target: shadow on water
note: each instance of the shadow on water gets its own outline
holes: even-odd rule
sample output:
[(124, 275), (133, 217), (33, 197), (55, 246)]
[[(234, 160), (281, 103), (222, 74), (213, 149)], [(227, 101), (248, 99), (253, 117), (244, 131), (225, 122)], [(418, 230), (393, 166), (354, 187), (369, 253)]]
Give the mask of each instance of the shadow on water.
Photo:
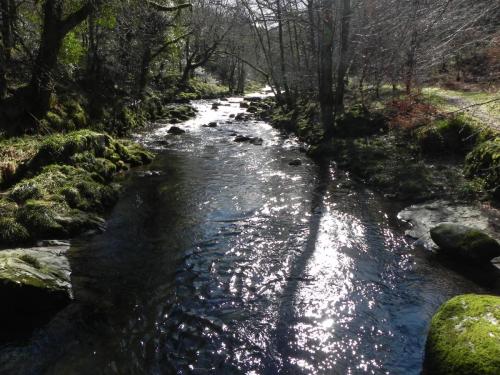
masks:
[(295, 298), (298, 292), (299, 286), (309, 261), (314, 254), (320, 228), (321, 219), (324, 207), (324, 201), (326, 193), (331, 182), (331, 165), (327, 162), (319, 162), (317, 170), (317, 180), (316, 185), (312, 193), (311, 206), (311, 217), (309, 221), (309, 234), (304, 249), (300, 255), (296, 258), (287, 278), (287, 282), (283, 290), (280, 302), (279, 313), (276, 328), (276, 346), (279, 357), (275, 357), (266, 364), (265, 371), (266, 374), (275, 374), (281, 371), (285, 374), (290, 373), (291, 369), (288, 359), (292, 346), (289, 344), (295, 340), (293, 327), (296, 320), (294, 308)]

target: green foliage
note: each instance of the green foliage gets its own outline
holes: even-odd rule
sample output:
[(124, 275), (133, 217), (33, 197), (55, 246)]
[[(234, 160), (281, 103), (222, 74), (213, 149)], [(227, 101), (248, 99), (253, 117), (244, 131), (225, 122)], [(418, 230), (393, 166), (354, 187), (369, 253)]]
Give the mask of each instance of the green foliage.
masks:
[(229, 89), (225, 86), (223, 86), (214, 82), (205, 82), (199, 79), (194, 78), (189, 81), (188, 88), (184, 91), (178, 94), (179, 98), (184, 100), (209, 99), (221, 97), (229, 93)]
[(58, 236), (64, 233), (63, 227), (56, 221), (59, 214), (66, 211), (66, 207), (64, 205), (51, 202), (35, 200), (28, 200), (18, 211), (16, 217), (17, 222), (27, 228), (30, 234), (41, 237), (48, 236)]
[(30, 237), (30, 236), (26, 228), (17, 222), (14, 218), (8, 217), (0, 217), (0, 244), (8, 245), (22, 243), (26, 242)]
[(466, 374), (497, 375), (500, 368), (500, 313), (500, 297), (481, 295), (462, 295), (454, 298), (442, 305), (433, 318), (431, 324), (426, 346), (425, 370), (430, 374), (441, 375)]
[(361, 105), (357, 105), (352, 107), (336, 120), (336, 127), (335, 134), (337, 137), (348, 138), (354, 138), (374, 135), (378, 133), (383, 133), (387, 131), (387, 121), (381, 113), (369, 111)]
[(86, 52), (85, 48), (82, 42), (75, 31), (70, 31), (63, 40), (63, 44), (61, 49), (59, 58), (61, 63), (73, 67), (77, 65), (85, 54)]
[(477, 125), (474, 121), (467, 117), (462, 115), (458, 115), (450, 118), (446, 118), (435, 121), (429, 125), (418, 128), (415, 133), (417, 141), (425, 153), (435, 154), (438, 153), (453, 153), (463, 155), (472, 149), (474, 145), (483, 140), (491, 137), (491, 131), (483, 129)]
[(500, 198), (500, 137), (496, 137), (495, 139), (481, 143), (478, 145), (467, 155), (465, 163), (465, 172), (468, 177), (472, 178), (479, 177), (484, 179), (486, 188), (492, 190), (493, 194), (496, 199)]
[[(8, 200), (0, 198), (0, 216), (3, 220), (0, 227), (0, 244), (12, 244), (46, 236), (64, 236), (100, 225), (100, 221), (94, 217), (92, 213), (103, 213), (115, 203), (118, 198), (119, 186), (110, 182), (117, 171), (127, 169), (129, 165), (140, 165), (151, 161), (154, 156), (135, 143), (128, 141), (118, 141), (105, 134), (94, 132), (87, 129), (64, 134), (55, 134), (44, 138), (38, 137), (36, 143), (28, 137), (30, 160), (23, 160), (22, 174), (33, 176), (22, 179), (8, 190), (6, 196)], [(12, 144), (24, 144), (21, 138)]]

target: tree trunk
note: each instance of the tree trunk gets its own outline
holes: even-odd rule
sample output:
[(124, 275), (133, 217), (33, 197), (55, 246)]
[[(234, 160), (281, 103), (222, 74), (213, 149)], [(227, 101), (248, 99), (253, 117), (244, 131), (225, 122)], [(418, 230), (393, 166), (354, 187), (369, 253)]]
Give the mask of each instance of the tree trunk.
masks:
[(245, 88), (246, 73), (244, 64), (241, 60), (239, 63), (238, 76), (237, 86), (236, 93), (239, 94), (244, 94)]
[(406, 68), (407, 68), (405, 80), (406, 94), (410, 95), (413, 87), (413, 83), (416, 64), (417, 42), (418, 35), (416, 30), (413, 30), (412, 36), (409, 51), (408, 49)]
[(323, 3), (323, 11), (324, 17), (321, 21), (321, 30), (319, 34), (320, 41), (318, 79), (319, 77), (319, 100), (321, 116), (321, 121), (323, 126), (326, 140), (331, 138), (333, 134), (334, 118), (333, 114), (334, 106), (333, 81), (333, 48), (334, 24), (332, 12), (333, 5), (331, 0), (325, 0)]
[(347, 60), (349, 49), (349, 35), (351, 11), (350, 0), (340, 0), (342, 3), (342, 11), (341, 34), (341, 41), (339, 63), (337, 73), (337, 83), (335, 99), (335, 116), (342, 113), (344, 110), (344, 101), (346, 80), (347, 64)]
[(16, 8), (14, 0), (0, 0), (0, 20), (1, 24), (0, 37), (1, 35), (0, 44), (0, 100), (4, 99), (7, 94), (7, 80), (6, 76), (7, 72), (7, 68), (11, 60), (11, 52), (13, 45), (13, 27), (16, 17)]
[(142, 57), (141, 64), (141, 69), (139, 77), (137, 90), (138, 90), (137, 94), (140, 96), (142, 95), (145, 89), (148, 82), (149, 76), (149, 69), (152, 58), (151, 49), (149, 45), (145, 45)]
[(290, 95), (287, 77), (287, 74), (285, 62), (284, 44), (283, 35), (283, 26), (282, 17), (281, 4), (281, 0), (277, 0), (277, 6), (278, 28), (279, 49), (280, 53), (280, 67), (281, 79), (285, 93), (285, 98), (288, 103), (290, 100)]
[(73, 29), (87, 18), (90, 13), (99, 2), (98, 0), (93, 2), (88, 2), (80, 8), (63, 19), (63, 0), (46, 0), (43, 7), (43, 26), (40, 44), (31, 79), (28, 89), (29, 101), (27, 109), (30, 115), (37, 117), (42, 117), (48, 110), (50, 106), (50, 99), (54, 91), (53, 74), (57, 63), (58, 55), (65, 37)]
[(53, 86), (52, 75), (57, 63), (57, 58), (65, 34), (61, 33), (62, 2), (55, 0), (47, 0), (44, 5), (43, 14), (44, 12), (43, 27), (41, 41), (30, 84), (30, 92), (32, 101), (30, 105), (30, 109), (32, 114), (37, 117), (42, 116), (49, 110), (50, 98), (53, 92)]

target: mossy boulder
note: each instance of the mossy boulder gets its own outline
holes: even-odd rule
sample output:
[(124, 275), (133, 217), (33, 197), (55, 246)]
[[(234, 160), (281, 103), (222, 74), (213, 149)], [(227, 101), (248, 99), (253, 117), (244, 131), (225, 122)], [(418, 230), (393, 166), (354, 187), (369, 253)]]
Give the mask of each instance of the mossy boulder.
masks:
[(0, 217), (0, 244), (10, 245), (13, 244), (23, 243), (29, 241), (30, 235), (27, 229), (13, 218), (11, 217)]
[(465, 173), (469, 178), (479, 177), (485, 180), (486, 188), (491, 190), (494, 197), (498, 200), (500, 200), (500, 136), (493, 139), (480, 143), (467, 155), (465, 165)]
[(24, 226), (34, 236), (41, 237), (54, 236), (58, 237), (64, 234), (64, 229), (57, 221), (58, 214), (66, 210), (64, 205), (48, 201), (34, 200), (28, 200), (17, 212), (16, 218), (17, 222)]
[(500, 297), (484, 295), (462, 295), (454, 298), (442, 305), (432, 319), (426, 345), (424, 373), (431, 375), (496, 375), (500, 373)]
[(423, 152), (430, 154), (451, 153), (462, 155), (471, 150), (479, 139), (482, 137), (482, 131), (479, 127), (466, 117), (461, 115), (448, 118), (439, 119), (428, 125), (418, 128), (415, 132), (416, 139)]
[(466, 262), (471, 261), (479, 263), (486, 263), (496, 257), (500, 256), (500, 244), (494, 239), (485, 233), (477, 229), (461, 225), (450, 223), (441, 223), (430, 230), (430, 234), (433, 241), (438, 245), (441, 252), (452, 257)]
[(7, 318), (15, 318), (18, 314), (31, 316), (44, 312), (55, 310), (62, 307), (71, 301), (72, 291), (70, 280), (71, 271), (69, 262), (65, 254), (70, 246), (52, 246), (50, 247), (40, 247), (25, 249), (6, 250), (0, 251), (0, 297), (2, 304), (0, 311), (0, 316)]

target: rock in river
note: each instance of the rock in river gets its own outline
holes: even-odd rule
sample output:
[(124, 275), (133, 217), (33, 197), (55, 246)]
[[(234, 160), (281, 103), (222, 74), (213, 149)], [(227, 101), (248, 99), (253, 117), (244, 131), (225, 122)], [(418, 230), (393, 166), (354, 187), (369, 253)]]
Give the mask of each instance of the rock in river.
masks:
[(292, 166), (300, 166), (302, 163), (303, 162), (299, 159), (295, 159), (291, 161), (288, 164)]
[(472, 261), (480, 263), (490, 262), (494, 258), (500, 256), (500, 244), (494, 239), (485, 233), (477, 229), (462, 225), (450, 223), (442, 223), (431, 229), (430, 233), (432, 239), (439, 247), (440, 251), (455, 258), (459, 258), (465, 261)]
[(500, 373), (500, 297), (484, 295), (461, 295), (453, 298), (440, 307), (432, 320), (427, 340), (424, 367), (424, 374), (431, 375), (451, 375), (455, 374), (480, 375), (496, 375)]
[(251, 144), (259, 146), (263, 144), (263, 139), (258, 137), (254, 137), (250, 139), (250, 142)]
[(176, 135), (180, 135), (186, 133), (186, 131), (176, 126), (173, 126), (168, 130), (168, 134)]
[(251, 140), (251, 137), (246, 136), (242, 135), (237, 135), (234, 140), (234, 142), (238, 142), (239, 143), (243, 142), (247, 142)]
[(70, 276), (71, 271), (69, 261), (65, 254), (69, 248), (69, 244), (56, 244), (52, 246), (47, 246), (30, 248), (6, 250), (0, 251), (0, 298), (2, 305), (0, 312), (0, 317), (14, 317), (19, 314), (28, 316), (57, 310), (70, 302), (72, 295)]

